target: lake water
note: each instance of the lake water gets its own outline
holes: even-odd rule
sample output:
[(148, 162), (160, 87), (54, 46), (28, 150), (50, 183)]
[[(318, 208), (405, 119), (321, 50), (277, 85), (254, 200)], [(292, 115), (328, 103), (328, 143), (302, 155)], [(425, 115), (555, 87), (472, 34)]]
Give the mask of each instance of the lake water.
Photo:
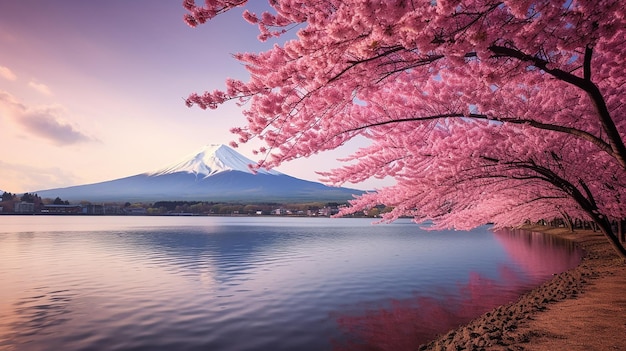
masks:
[(571, 244), (537, 233), (503, 231), (494, 233), (486, 226), (469, 232), (424, 231), (406, 219), (390, 224), (372, 225), (372, 219), (236, 217), (132, 217), (0, 216), (0, 350), (407, 350), (498, 305), (506, 303), (579, 262), (581, 254)]

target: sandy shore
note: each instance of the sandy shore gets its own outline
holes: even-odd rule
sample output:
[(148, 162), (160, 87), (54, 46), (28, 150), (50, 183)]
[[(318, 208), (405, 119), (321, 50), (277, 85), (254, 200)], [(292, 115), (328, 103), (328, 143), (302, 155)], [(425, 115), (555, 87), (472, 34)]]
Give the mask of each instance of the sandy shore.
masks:
[(536, 226), (523, 228), (525, 229), (544, 232), (571, 240), (584, 249), (585, 255), (580, 265), (574, 269), (557, 275), (550, 281), (536, 288), (512, 304), (501, 306), (485, 314), (466, 325), (450, 332), (427, 344), (420, 346), (418, 350), (509, 350), (513, 351), (582, 350), (626, 350), (626, 264), (617, 257), (607, 240), (599, 233), (588, 231), (578, 231), (572, 233), (565, 229)]

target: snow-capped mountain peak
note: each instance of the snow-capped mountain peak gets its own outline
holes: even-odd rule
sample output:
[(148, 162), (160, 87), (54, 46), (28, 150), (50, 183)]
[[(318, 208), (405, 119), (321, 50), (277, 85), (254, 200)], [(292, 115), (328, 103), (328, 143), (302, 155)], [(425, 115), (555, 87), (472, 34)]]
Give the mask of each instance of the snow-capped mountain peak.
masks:
[(329, 187), (323, 184), (295, 178), (279, 172), (260, 169), (255, 176), (248, 166), (255, 163), (227, 146), (221, 145), (208, 145), (202, 149), (175, 163), (154, 172), (148, 172), (104, 182), (60, 188), (35, 191), (39, 196), (52, 198), (59, 197), (65, 200), (101, 202), (107, 201), (120, 202), (139, 202), (175, 200), (195, 201), (254, 202), (335, 201), (346, 201), (363, 192), (355, 189)]
[[(257, 163), (237, 152), (228, 146), (221, 144), (212, 144), (206, 146), (199, 151), (189, 155), (178, 162), (170, 165), (154, 172), (148, 173), (151, 176), (156, 176), (183, 172), (205, 177), (211, 176), (224, 171), (238, 171), (248, 173), (254, 173), (250, 170), (249, 165)], [(266, 174), (279, 175), (283, 173), (271, 170), (259, 169), (256, 173)]]

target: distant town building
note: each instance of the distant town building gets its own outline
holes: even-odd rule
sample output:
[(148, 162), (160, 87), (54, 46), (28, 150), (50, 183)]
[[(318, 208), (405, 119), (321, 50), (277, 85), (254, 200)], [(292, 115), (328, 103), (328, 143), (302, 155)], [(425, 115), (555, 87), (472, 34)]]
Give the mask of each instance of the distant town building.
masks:
[(49, 205), (44, 205), (41, 211), (42, 213), (57, 214), (78, 214), (83, 212), (83, 209), (81, 205), (76, 205), (54, 204), (47, 204)]
[(275, 209), (274, 212), (275, 215), (283, 215), (287, 214), (287, 210), (283, 208), (277, 208), (279, 209)]
[(318, 211), (318, 214), (321, 216), (330, 216), (332, 213), (332, 209), (329, 207), (324, 207)]
[(17, 213), (34, 213), (35, 206), (34, 203), (22, 201), (18, 202), (16, 202), (14, 206), (14, 212)]

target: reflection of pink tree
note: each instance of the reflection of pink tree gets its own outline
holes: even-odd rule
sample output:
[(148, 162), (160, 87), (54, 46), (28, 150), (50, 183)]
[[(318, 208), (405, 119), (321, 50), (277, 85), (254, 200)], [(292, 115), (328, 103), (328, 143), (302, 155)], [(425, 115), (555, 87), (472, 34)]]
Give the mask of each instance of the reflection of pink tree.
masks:
[(442, 306), (441, 301), (431, 298), (424, 297), (414, 300), (392, 300), (390, 308), (373, 311), (368, 311), (364, 316), (340, 316), (337, 321), (344, 334), (351, 338), (346, 341), (336, 343), (335, 350), (403, 350), (414, 349), (425, 341), (430, 339), (439, 332), (452, 326), (457, 318), (453, 312)]
[(247, 7), (242, 16), (249, 22), (259, 26), (261, 41), (297, 30), (297, 36), (262, 53), (243, 53), (234, 55), (251, 73), (248, 81), (229, 79), (224, 90), (189, 95), (187, 104), (211, 109), (231, 100), (246, 106), (247, 125), (232, 130), (243, 144), (255, 138), (267, 144), (255, 150), (265, 156), (258, 166), (273, 167), (287, 161), (340, 147), (355, 137), (368, 138), (371, 145), (354, 153), (343, 168), (324, 173), (330, 183), (359, 182), (372, 177), (394, 177), (396, 185), (358, 198), (345, 213), (383, 204), (395, 208), (385, 218), (394, 219), (409, 214), (419, 221), (432, 220), (441, 226), (470, 227), (492, 222), (500, 226), (520, 225), (525, 219), (536, 220), (550, 217), (573, 216), (595, 221), (620, 255), (626, 258), (626, 250), (611, 227), (611, 220), (626, 218), (626, 148), (623, 138), (626, 132), (626, 90), (624, 62), (626, 58), (626, 9), (619, 0), (525, 1), (468, 0), (456, 1), (271, 0), (265, 13), (254, 13), (255, 5), (245, 0), (208, 0), (200, 7), (194, 0), (185, 0), (186, 22), (193, 27), (235, 7)]
[(364, 315), (354, 316), (338, 316), (337, 322), (344, 333), (349, 337), (347, 341), (336, 343), (336, 350), (346, 351), (351, 350), (413, 350), (434, 337), (469, 321), (497, 306), (511, 302), (517, 298), (524, 287), (537, 284), (551, 275), (572, 268), (579, 260), (579, 255), (572, 255), (551, 237), (516, 231), (499, 231), (495, 236), (516, 264), (522, 270), (514, 270), (511, 266), (503, 264), (498, 269), (499, 279), (489, 279), (475, 272), (471, 273), (467, 283), (458, 285), (456, 291), (441, 291), (437, 298), (422, 296), (413, 299), (393, 300), (389, 308), (368, 311)]
[[(496, 281), (483, 277), (476, 273), (472, 273), (467, 284), (458, 287), (458, 292), (441, 292), (440, 297), (419, 297), (414, 299), (398, 300), (393, 300), (389, 308), (370, 311), (358, 316), (337, 316), (337, 323), (348, 339), (335, 342), (335, 351), (361, 350), (395, 351), (400, 350), (415, 350), (420, 345), (440, 334), (467, 322), (494, 307), (512, 301), (518, 293), (510, 290), (506, 292), (499, 291)], [(505, 267), (501, 267), (502, 278), (509, 280), (500, 283), (506, 285), (518, 285), (519, 277)]]
[(531, 276), (548, 276), (555, 273), (562, 272), (576, 265), (580, 259), (580, 255), (568, 251), (563, 249), (563, 243), (557, 243), (557, 238), (544, 235), (540, 233), (532, 233), (516, 230), (503, 229), (495, 233), (495, 237), (505, 250), (510, 258), (520, 267)]

